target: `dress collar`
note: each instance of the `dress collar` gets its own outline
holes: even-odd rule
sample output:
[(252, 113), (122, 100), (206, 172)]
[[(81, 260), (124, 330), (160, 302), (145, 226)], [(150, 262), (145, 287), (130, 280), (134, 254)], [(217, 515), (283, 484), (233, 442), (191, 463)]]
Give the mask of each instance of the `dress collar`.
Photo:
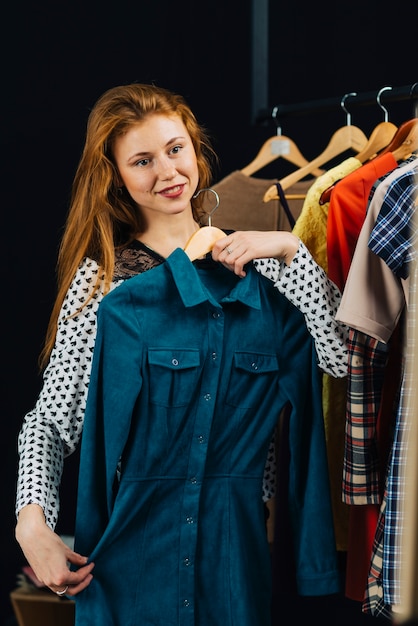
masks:
[[(172, 274), (175, 283), (183, 302), (186, 307), (194, 306), (205, 301), (209, 301), (216, 306), (220, 305), (213, 297), (199, 277), (198, 270), (188, 257), (184, 250), (178, 248), (172, 252), (170, 256), (166, 258), (166, 266)], [(247, 275), (243, 278), (236, 277), (236, 283), (228, 295), (221, 299), (221, 303), (232, 302), (238, 301), (250, 307), (257, 309), (261, 309), (261, 302), (259, 282), (260, 276), (251, 263), (246, 268)], [(227, 272), (230, 272), (226, 268), (222, 268)]]

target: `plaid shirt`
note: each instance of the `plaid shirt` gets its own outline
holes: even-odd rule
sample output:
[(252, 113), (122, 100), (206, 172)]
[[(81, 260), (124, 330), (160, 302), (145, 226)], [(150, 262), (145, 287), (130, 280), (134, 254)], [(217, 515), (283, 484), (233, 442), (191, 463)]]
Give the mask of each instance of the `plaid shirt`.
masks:
[(380, 466), (377, 435), (377, 423), (385, 370), (388, 358), (389, 346), (357, 330), (350, 329), (348, 344), (348, 374), (345, 442), (343, 469), (342, 494), (343, 502), (350, 504), (380, 504), (383, 490), (380, 484)]
[(403, 503), (405, 496), (405, 482), (404, 477), (406, 461), (407, 434), (409, 430), (411, 417), (408, 409), (415, 384), (409, 366), (418, 355), (410, 331), (417, 324), (415, 299), (417, 274), (416, 266), (417, 250), (417, 227), (413, 220), (416, 204), (418, 166), (399, 171), (400, 175), (388, 187), (381, 210), (369, 240), (369, 248), (381, 257), (399, 278), (410, 276), (410, 299), (407, 318), (407, 340), (405, 350), (405, 375), (403, 376), (401, 394), (396, 420), (395, 431), (384, 495), (375, 536), (367, 587), (363, 604), (363, 612), (391, 619), (391, 606), (401, 604), (401, 596), (402, 532), (404, 527), (403, 510)]
[[(374, 228), (370, 236), (368, 246), (372, 252), (380, 256), (399, 278), (407, 278), (409, 271), (409, 266), (415, 252), (416, 232), (411, 232), (411, 221), (415, 211), (415, 204), (414, 199), (417, 193), (418, 184), (417, 180), (418, 172), (418, 164), (411, 169), (407, 168), (389, 185)], [(414, 161), (418, 161), (417, 156)]]

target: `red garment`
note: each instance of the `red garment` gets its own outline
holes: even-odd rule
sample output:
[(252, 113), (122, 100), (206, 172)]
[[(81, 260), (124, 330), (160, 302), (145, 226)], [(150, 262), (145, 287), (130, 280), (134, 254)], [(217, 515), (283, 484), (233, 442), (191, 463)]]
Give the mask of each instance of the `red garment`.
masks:
[[(392, 153), (388, 153), (376, 157), (348, 175), (336, 184), (332, 192), (328, 208), (327, 229), (327, 242), (328, 276), (343, 291), (359, 234), (367, 212), (369, 198), (373, 185), (378, 179), (396, 168), (398, 164)], [(362, 601), (365, 592), (379, 509), (379, 505), (352, 505), (350, 509), (347, 556), (345, 595), (352, 600)], [(380, 429), (378, 436), (380, 444), (386, 443), (388, 431), (390, 424), (382, 403), (378, 418)], [(384, 467), (382, 477), (384, 483)]]
[(388, 153), (377, 157), (363, 165), (338, 182), (332, 192), (328, 208), (327, 231), (328, 277), (342, 290), (345, 283), (360, 230), (366, 214), (369, 196), (372, 186), (379, 178), (393, 170), (398, 164), (392, 153)]

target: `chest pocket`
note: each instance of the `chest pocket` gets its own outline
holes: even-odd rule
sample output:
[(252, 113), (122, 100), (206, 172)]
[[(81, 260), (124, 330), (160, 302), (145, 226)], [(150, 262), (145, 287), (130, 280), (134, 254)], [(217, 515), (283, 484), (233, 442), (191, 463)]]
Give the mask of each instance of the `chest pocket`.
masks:
[(157, 405), (168, 407), (180, 407), (188, 404), (197, 384), (200, 371), (200, 353), (198, 349), (150, 348), (148, 352), (150, 402)]
[(264, 399), (267, 393), (271, 390), (278, 373), (279, 369), (277, 357), (275, 354), (265, 354), (246, 352), (236, 352), (234, 356), (226, 400), (227, 404), (235, 407), (246, 408), (252, 408), (260, 404), (261, 399)]

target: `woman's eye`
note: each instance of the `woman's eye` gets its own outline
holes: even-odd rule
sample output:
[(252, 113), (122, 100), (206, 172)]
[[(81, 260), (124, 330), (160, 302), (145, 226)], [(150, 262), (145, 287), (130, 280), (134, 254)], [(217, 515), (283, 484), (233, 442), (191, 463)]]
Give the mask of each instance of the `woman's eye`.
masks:
[(171, 150), (171, 153), (176, 154), (181, 150), (181, 146), (180, 145), (176, 145), (178, 146), (174, 146)]
[(142, 167), (146, 166), (149, 162), (149, 159), (142, 159), (136, 162), (135, 161), (135, 166)]

